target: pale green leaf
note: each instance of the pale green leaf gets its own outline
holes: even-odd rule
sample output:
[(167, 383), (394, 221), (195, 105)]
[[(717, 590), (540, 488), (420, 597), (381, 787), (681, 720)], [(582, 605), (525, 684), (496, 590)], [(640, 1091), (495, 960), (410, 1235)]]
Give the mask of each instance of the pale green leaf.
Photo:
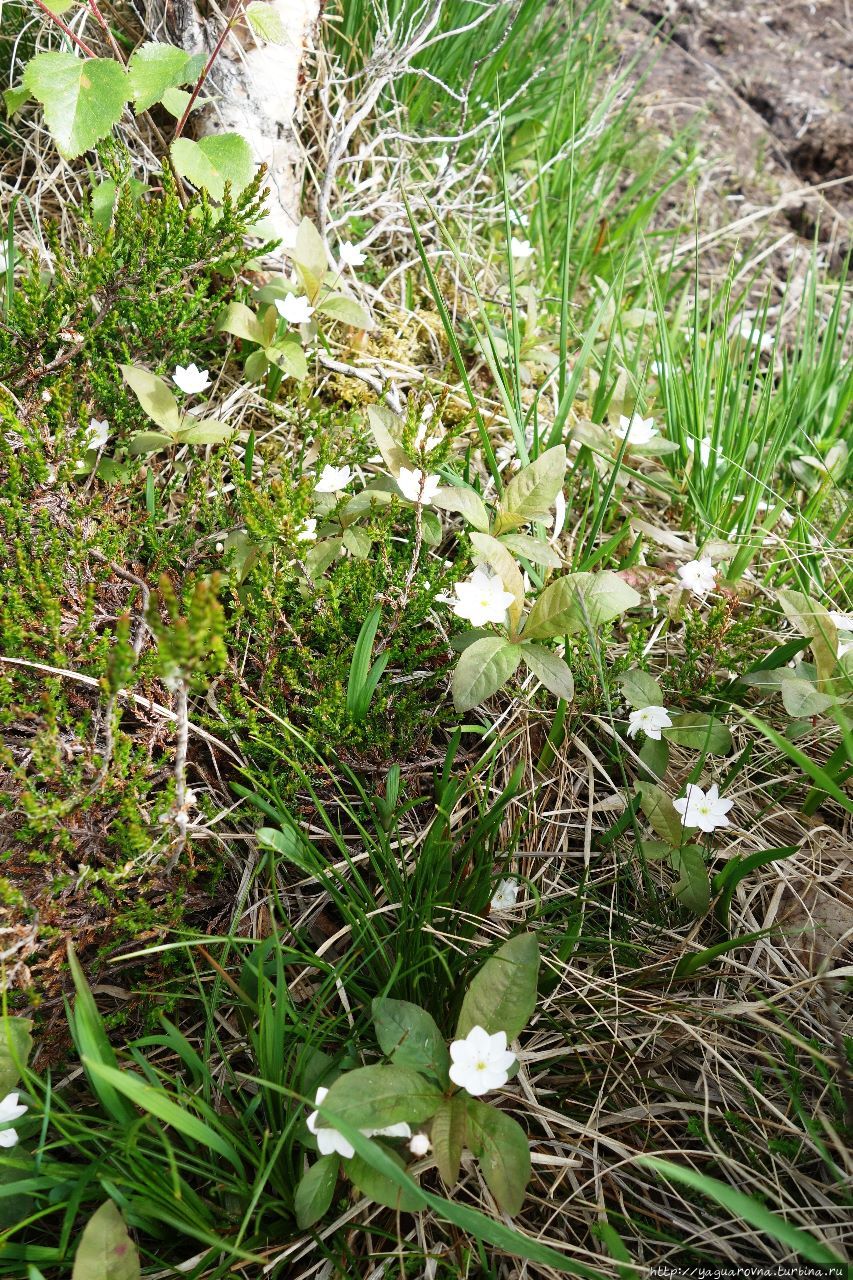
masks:
[(319, 579), (325, 571), (335, 560), (340, 555), (343, 544), (342, 538), (336, 537), (321, 540), (315, 543), (305, 555), (305, 565), (309, 575), (315, 580)]
[(452, 678), (453, 701), (457, 711), (463, 712), (479, 705), (496, 692), (508, 681), (518, 667), (522, 654), (521, 648), (498, 636), (488, 636), (469, 645), (460, 656)]
[[(170, 86), (164, 92), (161, 99), (162, 105), (167, 112), (177, 120), (181, 119), (189, 106), (191, 99), (191, 94), (187, 90)], [(198, 109), (206, 100), (199, 96), (193, 104), (193, 109)]]
[(836, 699), (830, 695), (819, 691), (809, 681), (792, 677), (778, 682), (786, 712), (793, 717), (811, 717), (822, 714), (827, 708), (835, 703)]
[(572, 634), (589, 629), (593, 633), (605, 623), (640, 603), (640, 595), (616, 573), (605, 571), (596, 573), (567, 574), (543, 589), (533, 607), (524, 630), (526, 639), (539, 639)]
[(521, 1126), (509, 1115), (486, 1103), (471, 1098), (467, 1102), (467, 1144), (478, 1159), (486, 1182), (502, 1212), (512, 1216), (520, 1212), (531, 1173), (531, 1164), (528, 1138)]
[(262, 345), (264, 341), (263, 327), (253, 311), (243, 303), (234, 301), (229, 303), (219, 317), (216, 326), (217, 331), (223, 331), (241, 339)]
[(205, 136), (197, 142), (181, 137), (172, 143), (170, 152), (176, 171), (197, 187), (205, 189), (217, 201), (223, 200), (226, 184), (230, 183), (232, 196), (238, 195), (252, 180), (255, 170), (255, 163), (249, 145), (244, 138), (234, 132)]
[(473, 1027), (479, 1025), (491, 1034), (504, 1031), (509, 1042), (516, 1038), (529, 1020), (536, 1006), (539, 965), (540, 958), (537, 940), (533, 934), (523, 932), (502, 945), (485, 963), (475, 976), (464, 998), (457, 1027), (457, 1038), (464, 1038)]
[(559, 698), (571, 701), (574, 695), (573, 675), (567, 663), (552, 651), (534, 644), (526, 644), (522, 646), (523, 659), (536, 678), (552, 693)]
[(3, 95), (6, 108), (7, 116), (12, 117), (28, 102), (32, 99), (32, 94), (29, 89), (22, 86), (13, 86), (3, 91)]
[(141, 1273), (139, 1256), (119, 1210), (112, 1200), (108, 1200), (94, 1213), (87, 1223), (76, 1252), (71, 1280), (139, 1280)]
[(267, 347), (264, 353), (268, 361), (287, 375), (298, 380), (304, 380), (308, 375), (307, 361), (302, 347), (298, 339), (294, 337), (284, 337), (274, 344)]
[(253, 32), (261, 39), (276, 44), (285, 44), (288, 38), (287, 33), (278, 12), (274, 6), (261, 0), (253, 0), (245, 9), (245, 15)]
[(626, 702), (633, 708), (638, 710), (650, 706), (664, 706), (663, 694), (658, 684), (650, 674), (640, 669), (633, 669), (624, 673), (619, 680)]
[(45, 121), (62, 156), (73, 160), (108, 135), (120, 119), (130, 92), (128, 76), (114, 59), (80, 58), (69, 52), (51, 51), (36, 55), (25, 67), (22, 84), (43, 107)]
[(381, 455), (392, 476), (396, 477), (402, 468), (410, 468), (412, 464), (399, 443), (402, 424), (397, 416), (385, 405), (370, 405), (367, 409), (367, 420)]
[(809, 639), (816, 668), (818, 690), (830, 693), (833, 674), (837, 663), (838, 639), (837, 629), (831, 619), (828, 610), (818, 602), (798, 591), (783, 590), (778, 592), (778, 598), (788, 619), (801, 635)]
[(234, 433), (235, 428), (215, 418), (190, 419), (190, 425), (185, 424), (177, 434), (175, 439), (181, 443), (195, 445), (211, 445), (221, 443), (230, 438)]
[(429, 1075), (445, 1085), (449, 1066), (449, 1054), (445, 1040), (431, 1015), (425, 1010), (410, 1002), (377, 996), (372, 1003), (372, 1015), (378, 1042), (384, 1054), (399, 1066), (410, 1067)]
[(301, 1231), (312, 1226), (322, 1218), (330, 1206), (339, 1174), (340, 1161), (336, 1154), (322, 1156), (306, 1171), (296, 1188), (294, 1199), (294, 1207), (297, 1225)]
[(136, 456), (156, 452), (173, 445), (174, 441), (173, 436), (159, 432), (148, 431), (135, 433), (129, 441), (129, 450), (132, 456)]
[(321, 1116), (325, 1110), (360, 1128), (382, 1128), (404, 1121), (413, 1124), (423, 1122), (433, 1115), (442, 1100), (441, 1091), (418, 1072), (407, 1067), (380, 1064), (357, 1068), (342, 1075), (331, 1086), (320, 1107)]
[(138, 366), (124, 364), (119, 366), (124, 380), (133, 391), (142, 409), (152, 421), (171, 437), (175, 436), (181, 426), (181, 415), (177, 400), (163, 379)]
[(356, 329), (365, 330), (373, 329), (374, 325), (372, 318), (362, 305), (354, 299), (344, 294), (330, 294), (323, 298), (316, 306), (316, 312), (322, 314)]
[(732, 738), (729, 729), (716, 718), (700, 712), (672, 715), (672, 726), (662, 730), (662, 736), (672, 743), (713, 754), (724, 755), (732, 749)]
[(358, 559), (365, 560), (369, 557), (373, 542), (371, 535), (364, 530), (350, 525), (344, 531), (342, 540), (345, 547)]
[(524, 534), (513, 533), (502, 535), (499, 540), (515, 554), (523, 557), (533, 563), (548, 568), (561, 568), (563, 563), (562, 559), (555, 549), (543, 540)]
[(472, 544), (476, 552), (475, 560), (479, 563), (485, 563), (499, 576), (506, 590), (513, 595), (514, 601), (508, 610), (511, 627), (517, 628), (520, 620), (525, 596), (524, 581), (520, 570), (510, 551), (494, 537), (486, 533), (475, 532), (470, 535)]
[(328, 268), (328, 258), (324, 242), (311, 221), (306, 217), (300, 223), (293, 248), (290, 253), (302, 286), (313, 306), (319, 294)]
[(443, 510), (459, 513), (471, 525), (480, 532), (487, 532), (489, 527), (489, 517), (483, 501), (474, 490), (466, 486), (442, 487), (433, 498), (433, 505)]
[(464, 1096), (456, 1094), (444, 1100), (432, 1119), (430, 1129), (430, 1137), (437, 1167), (443, 1181), (448, 1187), (452, 1187), (458, 1179), (462, 1152), (466, 1142), (466, 1109)]
[(548, 515), (564, 482), (566, 467), (566, 451), (564, 445), (556, 445), (543, 453), (514, 477), (507, 486), (501, 501), (496, 532), (507, 530)]
[(128, 72), (131, 96), (138, 114), (148, 109), (161, 100), (166, 90), (195, 79), (198, 73), (198, 59), (190, 56), (185, 50), (169, 44), (152, 41), (143, 44), (134, 51), (128, 63)]

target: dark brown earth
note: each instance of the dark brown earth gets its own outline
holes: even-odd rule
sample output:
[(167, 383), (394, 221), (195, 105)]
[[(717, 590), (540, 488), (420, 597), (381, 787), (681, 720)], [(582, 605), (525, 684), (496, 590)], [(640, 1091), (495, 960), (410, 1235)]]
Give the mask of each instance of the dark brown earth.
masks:
[(779, 233), (811, 241), (817, 235), (826, 264), (837, 270), (850, 248), (853, 219), (853, 3), (849, 0), (744, 0), (625, 0), (621, 42), (626, 54), (633, 55), (655, 30), (655, 60), (642, 89), (643, 108), (649, 122), (668, 133), (700, 117), (700, 223), (704, 232), (713, 232), (755, 215), (744, 227), (732, 230), (732, 237), (747, 238), (768, 222), (761, 211), (770, 210), (770, 226)]

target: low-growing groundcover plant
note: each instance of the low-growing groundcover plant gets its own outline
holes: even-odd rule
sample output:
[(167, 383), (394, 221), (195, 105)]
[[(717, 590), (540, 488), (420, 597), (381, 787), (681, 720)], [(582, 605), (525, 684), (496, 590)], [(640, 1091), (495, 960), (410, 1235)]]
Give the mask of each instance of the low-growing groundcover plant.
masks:
[[(791, 244), (790, 277), (774, 278), (765, 252), (723, 266), (700, 249), (686, 267), (702, 155), (686, 134), (666, 139), (640, 114), (635, 87), (651, 60), (617, 63), (609, 39), (620, 11), (598, 0), (571, 14), (538, 3), (349, 4), (328, 10), (306, 73), (300, 126), (310, 166), (291, 244), (268, 242), (263, 221), (266, 179), (238, 134), (192, 137), (195, 108), (217, 93), (215, 63), (140, 29), (133, 10), (35, 2), (4, 9), (0, 46), (8, 73), (0, 285), (0, 959), (0, 1275), (20, 1280), (134, 1280), (138, 1277), (633, 1276), (657, 1267), (847, 1265), (850, 1221), (849, 851), (853, 796), (853, 588), (848, 555), (852, 365), (849, 279), (824, 271), (820, 245)], [(205, 20), (214, 39), (271, 45), (282, 36), (273, 7), (254, 3)]]

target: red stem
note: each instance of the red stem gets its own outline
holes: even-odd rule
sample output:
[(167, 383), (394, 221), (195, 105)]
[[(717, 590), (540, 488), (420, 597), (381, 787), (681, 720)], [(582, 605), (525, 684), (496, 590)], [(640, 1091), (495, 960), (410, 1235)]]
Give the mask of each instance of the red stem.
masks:
[(48, 18), (59, 26), (64, 32), (88, 57), (93, 58), (97, 57), (96, 53), (80, 39), (62, 19), (60, 16), (52, 12), (42, 0), (35, 0), (36, 5), (46, 14)]
[(181, 135), (191, 111), (205, 81), (216, 59), (219, 55), (229, 33), (242, 13), (238, 11), (226, 24), (220, 36), (191, 93), (190, 98), (177, 126), (173, 140), (177, 140)]

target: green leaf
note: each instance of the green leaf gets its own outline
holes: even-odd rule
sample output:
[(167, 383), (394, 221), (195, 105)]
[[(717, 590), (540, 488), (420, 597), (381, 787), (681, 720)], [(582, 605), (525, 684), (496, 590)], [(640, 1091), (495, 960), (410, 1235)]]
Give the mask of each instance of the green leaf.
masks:
[(665, 777), (669, 760), (669, 749), (668, 744), (664, 739), (657, 740), (647, 736), (641, 746), (638, 755), (641, 762), (656, 779), (661, 780)]
[(780, 680), (779, 687), (786, 712), (794, 718), (818, 716), (837, 701), (829, 694), (820, 692), (815, 686), (805, 679), (799, 679), (793, 678)]
[(203, 137), (197, 142), (181, 137), (171, 143), (170, 152), (175, 169), (195, 186), (207, 190), (214, 200), (222, 201), (226, 185), (230, 183), (232, 197), (238, 195), (252, 180), (255, 170), (255, 162), (249, 145), (243, 137), (235, 133), (224, 133)]
[(543, 518), (548, 515), (563, 484), (566, 468), (566, 451), (564, 445), (556, 445), (543, 453), (514, 477), (507, 487), (502, 498), (495, 533), (517, 527), (537, 518)]
[(32, 99), (32, 94), (30, 90), (22, 85), (17, 86), (13, 86), (3, 91), (3, 95), (6, 108), (7, 116), (11, 118), (28, 102)]
[(248, 380), (253, 383), (260, 382), (266, 374), (269, 364), (265, 351), (260, 350), (256, 350), (247, 357), (244, 364), (244, 373)]
[(318, 579), (340, 554), (343, 543), (342, 538), (336, 537), (321, 540), (315, 543), (305, 555), (305, 565), (309, 575), (314, 580)]
[(470, 535), (472, 544), (476, 552), (475, 560), (479, 563), (485, 563), (499, 576), (506, 590), (514, 596), (514, 602), (508, 612), (511, 625), (516, 628), (520, 620), (525, 598), (524, 579), (509, 549), (494, 537), (486, 533), (475, 532)]
[(14, 1089), (27, 1063), (32, 1047), (32, 1020), (24, 1017), (4, 1015), (0, 1018), (0, 1096), (4, 1096)]
[(259, 0), (254, 0), (245, 8), (245, 15), (252, 30), (259, 38), (275, 44), (287, 44), (288, 36), (277, 10), (270, 3), (264, 3)]
[(670, 860), (672, 866), (679, 874), (679, 878), (672, 888), (673, 895), (698, 917), (704, 915), (710, 904), (711, 890), (709, 876), (701, 847), (689, 843), (673, 850)]
[(488, 959), (474, 978), (464, 998), (457, 1027), (457, 1038), (464, 1038), (473, 1027), (479, 1025), (492, 1035), (503, 1029), (509, 1042), (518, 1036), (532, 1014), (536, 1005), (539, 964), (539, 949), (535, 935), (523, 932), (506, 942)]
[(372, 318), (362, 305), (348, 295), (340, 294), (329, 294), (318, 303), (315, 309), (317, 313), (326, 315), (333, 319), (359, 330), (371, 330), (374, 326)]
[(458, 1179), (462, 1153), (466, 1140), (466, 1099), (460, 1094), (456, 1094), (444, 1100), (432, 1119), (430, 1129), (430, 1136), (437, 1167), (443, 1181), (449, 1187), (453, 1187)]
[(638, 781), (635, 785), (635, 791), (639, 797), (642, 810), (653, 829), (662, 839), (677, 847), (681, 844), (684, 830), (680, 818), (668, 794), (656, 784)]
[(563, 563), (562, 559), (552, 546), (541, 539), (524, 534), (513, 533), (501, 535), (499, 541), (515, 554), (522, 557), (535, 564), (548, 568), (561, 568)]
[(193, 419), (189, 418), (189, 425), (184, 425), (176, 435), (176, 441), (187, 444), (200, 445), (209, 445), (221, 443), (229, 439), (234, 435), (235, 428), (214, 418)]
[(411, 468), (411, 463), (398, 441), (401, 425), (399, 418), (385, 405), (370, 405), (367, 409), (367, 419), (381, 456), (392, 476), (396, 477), (402, 468)]
[(356, 1127), (329, 1113), (328, 1122), (342, 1133), (358, 1155), (397, 1185), (419, 1197), (419, 1207), (429, 1209), (467, 1234), (515, 1257), (525, 1258), (551, 1268), (559, 1274), (577, 1275), (587, 1280), (606, 1280), (603, 1273), (571, 1258), (478, 1210), (429, 1192), (418, 1184), (405, 1169), (392, 1159), (389, 1151), (378, 1142), (366, 1138)]
[[(393, 1210), (401, 1212), (416, 1212), (421, 1206), (421, 1200), (414, 1190), (407, 1188), (402, 1188), (381, 1172), (374, 1169), (366, 1160), (357, 1155), (346, 1162), (346, 1172), (355, 1187), (368, 1198)], [(404, 1161), (397, 1152), (392, 1150), (385, 1143), (379, 1143), (386, 1155), (403, 1171), (406, 1167)]]
[(173, 445), (174, 441), (172, 436), (157, 432), (141, 432), (133, 434), (129, 442), (129, 448), (131, 455), (136, 456), (156, 452)]
[(112, 1200), (108, 1200), (94, 1213), (87, 1223), (76, 1252), (71, 1280), (139, 1280), (141, 1273), (139, 1256), (119, 1210)]
[(300, 342), (296, 337), (284, 337), (265, 349), (265, 356), (270, 363), (281, 370), (287, 375), (301, 381), (308, 377), (308, 367), (306, 357)]
[(522, 655), (522, 649), (499, 636), (488, 636), (473, 643), (464, 650), (453, 673), (452, 686), (453, 701), (457, 711), (463, 712), (479, 705), (501, 688), (514, 673), (518, 666)]
[(134, 51), (128, 63), (130, 93), (137, 115), (161, 101), (166, 90), (196, 79), (203, 64), (203, 58), (193, 57), (181, 48), (168, 44), (156, 42), (146, 42)]
[(571, 701), (574, 695), (573, 675), (567, 663), (560, 657), (544, 647), (532, 644), (523, 644), (522, 649), (522, 658), (537, 679), (551, 692), (559, 698)]
[(662, 737), (673, 743), (712, 754), (726, 755), (732, 749), (732, 738), (729, 729), (718, 720), (703, 713), (694, 713), (690, 712), (672, 716), (672, 726), (662, 730)]
[[(365, 530), (350, 526), (345, 529), (342, 537), (343, 545), (358, 559), (365, 560), (369, 557), (373, 543), (371, 535)], [(390, 652), (383, 655), (387, 663)]]
[(818, 689), (823, 692), (830, 692), (832, 678), (837, 662), (838, 634), (826, 608), (815, 600), (800, 592), (783, 590), (778, 592), (778, 598), (788, 619), (801, 634), (809, 639), (816, 668)]
[(359, 1128), (382, 1128), (404, 1121), (416, 1124), (428, 1119), (436, 1110), (442, 1098), (441, 1091), (413, 1069), (394, 1065), (370, 1065), (345, 1073), (334, 1082), (320, 1107), (321, 1116), (326, 1109)]
[(474, 490), (466, 486), (441, 487), (433, 499), (433, 504), (440, 509), (459, 513), (471, 525), (480, 532), (488, 532), (489, 524), (489, 516), (483, 501)]
[[(191, 101), (191, 93), (181, 88), (170, 87), (165, 90), (162, 96), (161, 103), (165, 110), (177, 120), (181, 120)], [(201, 96), (197, 96), (193, 103), (192, 110), (196, 110), (209, 100)]]
[(96, 1081), (108, 1085), (139, 1108), (170, 1126), (189, 1140), (222, 1156), (238, 1170), (242, 1169), (241, 1161), (233, 1145), (218, 1131), (183, 1106), (175, 1102), (165, 1091), (149, 1084), (136, 1074), (104, 1065), (83, 1056), (83, 1065)]
[(163, 379), (141, 367), (121, 364), (119, 368), (125, 381), (134, 393), (143, 411), (170, 437), (174, 437), (181, 425), (181, 415), (177, 400)]
[(520, 1212), (531, 1173), (531, 1167), (528, 1136), (512, 1117), (492, 1106), (472, 1098), (467, 1101), (467, 1143), (479, 1161), (487, 1184), (502, 1212), (512, 1216)]
[(648, 672), (638, 669), (632, 669), (621, 676), (619, 682), (626, 701), (632, 708), (638, 710), (650, 706), (664, 706), (663, 694), (659, 685)]
[(45, 121), (62, 156), (73, 160), (108, 135), (120, 119), (130, 92), (127, 74), (114, 59), (80, 58), (69, 52), (52, 51), (36, 55), (25, 67), (22, 84), (43, 107)]
[(311, 221), (306, 217), (300, 223), (293, 248), (290, 254), (302, 286), (312, 305), (316, 302), (328, 268), (328, 258), (324, 242)]
[(297, 1186), (294, 1197), (294, 1207), (297, 1225), (301, 1231), (311, 1227), (325, 1215), (332, 1201), (338, 1177), (340, 1164), (339, 1157), (333, 1153), (321, 1157), (309, 1167)]
[(768, 1209), (759, 1200), (716, 1179), (657, 1157), (638, 1155), (635, 1160), (668, 1179), (686, 1186), (714, 1200), (740, 1221), (785, 1246), (785, 1251), (792, 1250), (800, 1257), (816, 1265), (846, 1269), (843, 1260), (833, 1251), (812, 1235), (792, 1225)]
[(226, 307), (217, 320), (216, 329), (220, 332), (224, 331), (234, 336), (260, 345), (264, 345), (264, 334), (262, 325), (252, 310), (243, 303), (233, 301)]
[[(69, 965), (75, 989), (75, 1000), (69, 1019), (70, 1031), (82, 1062), (115, 1070), (117, 1066), (116, 1055), (107, 1035), (96, 1003), (76, 955), (73, 946), (69, 942), (68, 951)], [(121, 1126), (126, 1127), (135, 1119), (133, 1109), (107, 1079), (93, 1075), (91, 1067), (87, 1067), (87, 1074), (98, 1102), (105, 1112)]]
[(445, 1086), (448, 1080), (449, 1054), (445, 1040), (431, 1015), (414, 1003), (377, 996), (372, 1003), (372, 1015), (378, 1043), (383, 1052), (395, 1065), (409, 1067), (429, 1075)]
[(578, 573), (565, 575), (542, 591), (531, 611), (523, 635), (528, 639), (540, 639), (571, 634), (589, 629), (594, 632), (607, 622), (640, 603), (642, 597), (616, 573), (605, 571), (596, 573)]

